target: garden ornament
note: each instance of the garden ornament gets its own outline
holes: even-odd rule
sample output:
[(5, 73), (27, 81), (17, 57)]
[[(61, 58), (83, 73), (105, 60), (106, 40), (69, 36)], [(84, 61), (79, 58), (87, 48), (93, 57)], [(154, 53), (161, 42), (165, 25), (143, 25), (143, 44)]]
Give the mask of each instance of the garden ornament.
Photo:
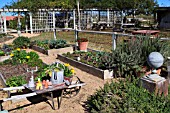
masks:
[(149, 73), (146, 77), (153, 80), (160, 80), (165, 78), (161, 77), (157, 74), (157, 70), (155, 70), (163, 65), (164, 59), (162, 55), (158, 52), (153, 52), (149, 54), (147, 61), (150, 67), (154, 69), (152, 70), (150, 75)]
[(31, 88), (35, 87), (34, 80), (34, 78), (33, 73), (38, 71), (37, 65), (35, 70), (29, 70), (27, 67), (27, 72), (31, 72), (32, 74), (28, 84), (28, 87)]

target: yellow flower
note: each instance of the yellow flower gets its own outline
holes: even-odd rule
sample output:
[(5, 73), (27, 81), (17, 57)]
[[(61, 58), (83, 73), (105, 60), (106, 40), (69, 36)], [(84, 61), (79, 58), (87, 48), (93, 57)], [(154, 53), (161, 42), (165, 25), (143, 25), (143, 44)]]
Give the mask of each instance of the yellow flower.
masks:
[(15, 50), (19, 51), (22, 49), (18, 48)]
[(15, 55), (12, 53), (9, 55), (12, 57)]
[(29, 57), (31, 56), (26, 56), (27, 59), (31, 58)]
[(75, 72), (75, 70), (73, 69), (71, 69), (72, 74), (76, 73)]
[(65, 67), (71, 66), (67, 63), (63, 65), (67, 66)]

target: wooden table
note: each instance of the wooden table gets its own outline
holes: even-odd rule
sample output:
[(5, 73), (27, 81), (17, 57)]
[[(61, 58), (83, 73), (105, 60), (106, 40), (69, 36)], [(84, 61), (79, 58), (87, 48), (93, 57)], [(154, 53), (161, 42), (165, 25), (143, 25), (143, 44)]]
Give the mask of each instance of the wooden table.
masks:
[(135, 35), (146, 35), (144, 36), (149, 35), (154, 35), (152, 36), (157, 37), (160, 31), (158, 30), (139, 30), (135, 31), (132, 31), (132, 34)]

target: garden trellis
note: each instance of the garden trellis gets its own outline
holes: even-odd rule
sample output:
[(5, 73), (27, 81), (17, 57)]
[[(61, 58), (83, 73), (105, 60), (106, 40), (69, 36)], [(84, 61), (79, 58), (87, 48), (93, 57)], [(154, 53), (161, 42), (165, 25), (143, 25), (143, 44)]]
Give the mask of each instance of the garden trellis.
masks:
[[(32, 13), (30, 12), (26, 9), (0, 9), (0, 14), (1, 12), (0, 19), (0, 24), (1, 32), (6, 33), (8, 31), (6, 23), (6, 13), (8, 12), (19, 13), (24, 14), (25, 20), (25, 30), (22, 31), (24, 32), (28, 32), (32, 33), (41, 32), (53, 31), (56, 28), (70, 28), (75, 29), (75, 26), (78, 25), (78, 18), (79, 16), (77, 10), (73, 9), (68, 10), (66, 9), (40, 9), (36, 12)], [(113, 26), (116, 21), (117, 23), (121, 16), (118, 12), (121, 12), (119, 11), (107, 9), (100, 10), (96, 9), (80, 9), (80, 29), (92, 29), (96, 28), (100, 29), (103, 27), (113, 27)]]

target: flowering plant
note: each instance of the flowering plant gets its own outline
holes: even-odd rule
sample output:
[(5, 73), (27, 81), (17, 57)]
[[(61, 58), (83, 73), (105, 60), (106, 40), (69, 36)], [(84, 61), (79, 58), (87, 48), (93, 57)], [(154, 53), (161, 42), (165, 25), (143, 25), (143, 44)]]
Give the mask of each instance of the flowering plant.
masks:
[(22, 63), (20, 64), (26, 63), (32, 61), (37, 61), (39, 57), (38, 54), (34, 53), (36, 52), (31, 52), (27, 53), (25, 50), (21, 50), (20, 48), (15, 49), (17, 50), (12, 51), (10, 55), (12, 59), (15, 63)]
[(72, 67), (67, 63), (63, 65), (64, 72), (64, 76), (69, 77), (73, 76), (75, 74), (75, 70), (72, 68), (74, 67)]
[(78, 38), (78, 40), (76, 41), (81, 42), (88, 42), (88, 39), (86, 38)]

